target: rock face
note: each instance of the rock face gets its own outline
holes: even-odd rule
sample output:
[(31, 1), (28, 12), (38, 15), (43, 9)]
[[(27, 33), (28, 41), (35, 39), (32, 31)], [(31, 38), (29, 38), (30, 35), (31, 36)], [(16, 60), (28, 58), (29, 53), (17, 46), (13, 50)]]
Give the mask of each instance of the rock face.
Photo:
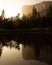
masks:
[(34, 7), (38, 10), (37, 11), (41, 13), (41, 15), (46, 13), (47, 10), (50, 4), (52, 7), (52, 1), (46, 1), (33, 5), (24, 5), (22, 9), (22, 14), (28, 16), (26, 15), (30, 15), (32, 12), (33, 7)]

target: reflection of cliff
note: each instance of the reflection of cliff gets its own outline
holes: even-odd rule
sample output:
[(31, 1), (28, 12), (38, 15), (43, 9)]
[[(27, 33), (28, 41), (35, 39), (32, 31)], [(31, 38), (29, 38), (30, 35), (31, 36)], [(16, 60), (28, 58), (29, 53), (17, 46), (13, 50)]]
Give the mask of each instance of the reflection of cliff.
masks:
[(22, 54), (24, 59), (29, 60), (34, 59), (39, 57), (40, 53), (40, 48), (37, 44), (36, 46), (32, 45), (28, 46), (28, 45), (24, 47), (24, 44), (22, 47)]
[(23, 58), (27, 60), (34, 59), (35, 53), (35, 51), (33, 47), (31, 46), (32, 47), (27, 46), (26, 45), (24, 49), (24, 44), (22, 47), (22, 52)]
[(36, 45), (31, 45), (33, 46), (29, 45), (31, 46), (26, 45), (25, 48), (23, 44), (22, 47), (22, 53), (23, 59), (27, 60), (31, 60), (34, 59), (35, 60), (36, 59), (42, 61), (42, 62), (51, 63), (51, 59), (52, 61), (51, 56), (52, 58), (51, 48), (49, 46), (43, 45), (42, 46)]

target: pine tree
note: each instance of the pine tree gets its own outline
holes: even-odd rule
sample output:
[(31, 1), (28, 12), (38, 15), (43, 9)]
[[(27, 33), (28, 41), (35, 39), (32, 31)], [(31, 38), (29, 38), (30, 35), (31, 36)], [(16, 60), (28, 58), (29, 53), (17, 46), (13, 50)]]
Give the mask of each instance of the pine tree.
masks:
[(33, 7), (32, 11), (32, 15), (34, 19), (37, 15), (37, 11), (35, 7)]
[(50, 4), (49, 7), (47, 11), (46, 16), (50, 18), (51, 16), (52, 18), (52, 6)]

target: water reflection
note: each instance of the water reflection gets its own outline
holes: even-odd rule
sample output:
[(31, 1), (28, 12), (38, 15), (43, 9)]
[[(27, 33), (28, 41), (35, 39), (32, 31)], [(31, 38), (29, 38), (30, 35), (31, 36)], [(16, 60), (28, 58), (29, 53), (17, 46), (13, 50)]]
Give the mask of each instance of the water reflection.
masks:
[(0, 42), (0, 58), (2, 54), (2, 44)]
[[(12, 47), (10, 50), (10, 47), (8, 47), (4, 46), (3, 48), (2, 55), (0, 59), (0, 65), (17, 65), (19, 63), (20, 63), (21, 59), (20, 61), (21, 55), (21, 50), (18, 50)], [(20, 49), (21, 49), (21, 48), (20, 47)], [(19, 65), (20, 65), (20, 64), (19, 64)]]
[(47, 40), (49, 40), (47, 35), (43, 34), (44, 35), (40, 35), (28, 34), (24, 34), (21, 36), (22, 35), (17, 36), (19, 35), (15, 36), (16, 35), (13, 36), (9, 35), (5, 35), (2, 39), (2, 35), (0, 38), (0, 65), (52, 65), (52, 48), (51, 44), (47, 43), (50, 42)]
[(41, 46), (37, 46), (33, 44), (29, 45), (31, 46), (26, 45), (25, 48), (23, 44), (22, 47), (22, 54), (24, 59), (27, 60), (36, 60), (34, 59), (39, 60), (42, 62), (46, 62), (45, 63), (51, 64), (52, 56), (52, 51), (50, 47), (51, 46), (47, 46), (43, 45), (41, 48)]

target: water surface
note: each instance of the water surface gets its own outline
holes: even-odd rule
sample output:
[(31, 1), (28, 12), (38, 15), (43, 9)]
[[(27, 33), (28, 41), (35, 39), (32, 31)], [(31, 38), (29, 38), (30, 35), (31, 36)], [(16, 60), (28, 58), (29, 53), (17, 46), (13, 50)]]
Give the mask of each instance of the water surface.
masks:
[[(50, 44), (49, 45), (47, 41), (48, 41), (47, 37), (48, 39), (47, 35), (44, 35), (43, 34), (43, 38), (42, 35), (41, 35), (37, 36), (39, 35), (29, 34), (24, 35), (26, 34), (23, 35), (21, 36), (22, 35), (18, 36), (14, 36), (16, 37), (9, 35), (11, 36), (8, 35), (3, 37), (0, 35), (1, 36), (0, 39), (0, 65), (52, 65), (52, 47)], [(44, 37), (45, 36), (45, 39)]]

